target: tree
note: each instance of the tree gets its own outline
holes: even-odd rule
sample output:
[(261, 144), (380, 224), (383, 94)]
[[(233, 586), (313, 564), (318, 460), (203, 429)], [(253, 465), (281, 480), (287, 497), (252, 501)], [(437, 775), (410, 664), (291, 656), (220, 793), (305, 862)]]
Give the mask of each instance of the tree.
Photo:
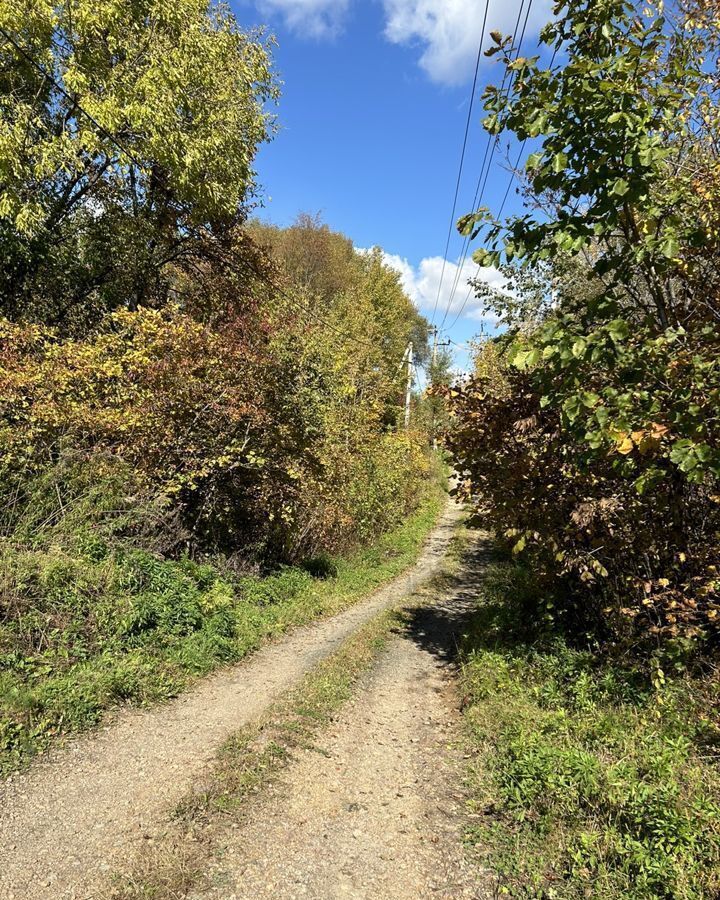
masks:
[(514, 59), (511, 40), (495, 33), (490, 55), (500, 54), (510, 76), (504, 89), (491, 87), (486, 90), (487, 128), (491, 133), (512, 132), (522, 141), (540, 142), (525, 162), (530, 190), (537, 209), (496, 223), (486, 209), (470, 214), (461, 222), (464, 232), (484, 232), (484, 245), (474, 258), (483, 265), (509, 263), (518, 257), (527, 267), (549, 260), (559, 253), (585, 256), (612, 296), (625, 298), (639, 317), (652, 317), (658, 329), (679, 323), (700, 298), (717, 296), (720, 274), (714, 261), (718, 246), (717, 224), (703, 215), (702, 187), (717, 169), (718, 37), (717, 19), (702, 19), (682, 5), (673, 18), (650, 4), (642, 10), (627, 0), (574, 0), (556, 5), (557, 20), (542, 31), (542, 42), (554, 47), (556, 63), (544, 69), (538, 57)]
[(163, 302), (172, 290), (172, 267), (194, 266), (209, 235), (221, 238), (243, 219), (254, 186), (253, 160), (259, 143), (267, 139), (273, 126), (264, 105), (277, 94), (266, 41), (241, 31), (227, 9), (206, 0), (137, 0), (119, 5), (111, 0), (74, 0), (70, 3), (35, 3), (28, 0), (10, 0), (0, 8), (0, 223), (0, 246), (4, 262), (0, 283), (0, 309), (11, 318), (39, 319), (67, 328), (93, 321), (109, 309)]
[(510, 39), (496, 33), (490, 54), (500, 54), (509, 72), (502, 88), (488, 88), (486, 128), (493, 134), (508, 130), (533, 147), (526, 164), (525, 210), (501, 222), (482, 209), (465, 217), (460, 228), (484, 239), (474, 258), (482, 265), (501, 265), (518, 293), (492, 299), (513, 327), (505, 339), (499, 372), (483, 365), (454, 399), (455, 429), (450, 441), (472, 497), (519, 554), (531, 557), (536, 571), (563, 583), (563, 598), (575, 623), (592, 610), (602, 629), (624, 617), (658, 636), (719, 640), (720, 584), (716, 577), (718, 558), (720, 443), (717, 409), (720, 399), (720, 242), (718, 142), (719, 23), (706, 2), (676, 3), (669, 11), (618, 0), (573, 0), (556, 6), (557, 20), (543, 30), (542, 40), (555, 51), (547, 68), (539, 57), (514, 59)]

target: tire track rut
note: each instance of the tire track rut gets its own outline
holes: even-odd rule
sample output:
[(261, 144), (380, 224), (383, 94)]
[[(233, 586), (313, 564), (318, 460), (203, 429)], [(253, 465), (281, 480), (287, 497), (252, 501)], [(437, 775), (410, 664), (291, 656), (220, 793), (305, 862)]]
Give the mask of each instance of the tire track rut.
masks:
[(36, 760), (26, 772), (11, 777), (0, 788), (0, 899), (9, 900), (91, 900), (101, 890), (110, 873), (160, 831), (164, 815), (201, 777), (219, 745), (233, 732), (254, 719), (321, 660), (330, 654), (357, 628), (385, 608), (397, 603), (435, 573), (443, 558), (461, 511), (451, 502), (414, 567), (372, 595), (334, 617), (297, 630), (263, 648), (238, 665), (208, 678), (172, 702), (149, 710), (120, 712), (112, 723)]

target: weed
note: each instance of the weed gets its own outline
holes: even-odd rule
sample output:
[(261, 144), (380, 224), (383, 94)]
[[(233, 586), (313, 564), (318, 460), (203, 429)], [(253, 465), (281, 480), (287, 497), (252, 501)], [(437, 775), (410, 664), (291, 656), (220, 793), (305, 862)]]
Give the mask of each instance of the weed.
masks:
[(471, 629), (464, 640), (463, 688), (470, 701), (465, 708), (472, 742), (482, 749), (471, 776), (480, 823), (468, 836), (498, 874), (501, 894), (530, 897), (694, 900), (717, 897), (720, 886), (720, 787), (713, 721), (720, 693), (717, 680), (683, 675), (658, 685), (642, 665), (576, 648), (545, 626), (533, 631), (519, 614), (533, 585), (527, 570), (507, 562), (488, 571)]

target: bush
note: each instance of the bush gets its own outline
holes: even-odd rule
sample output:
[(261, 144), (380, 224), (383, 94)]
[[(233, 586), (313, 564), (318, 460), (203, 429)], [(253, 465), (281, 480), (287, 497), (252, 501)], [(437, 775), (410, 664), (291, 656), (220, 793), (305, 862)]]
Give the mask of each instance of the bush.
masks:
[[(690, 433), (714, 444), (719, 440), (709, 408), (718, 389), (710, 369), (700, 382), (697, 373), (714, 355), (714, 344), (703, 341), (695, 348), (692, 367), (680, 364), (688, 352), (686, 341), (678, 348), (667, 333), (655, 355), (648, 353), (648, 337), (639, 327), (632, 336), (612, 323), (573, 352), (585, 325), (560, 328), (552, 317), (544, 330), (509, 347), (495, 372), (479, 374), (453, 393), (454, 428), (449, 441), (467, 495), (513, 551), (533, 565), (549, 592), (559, 598), (551, 612), (577, 633), (603, 639), (640, 639), (679, 654), (695, 645), (714, 646), (720, 634), (719, 554), (720, 508), (714, 456), (684, 461)], [(515, 364), (529, 342), (544, 357), (529, 367)], [(696, 411), (689, 397), (699, 390), (704, 395)], [(535, 614), (545, 617), (550, 611), (546, 606)]]

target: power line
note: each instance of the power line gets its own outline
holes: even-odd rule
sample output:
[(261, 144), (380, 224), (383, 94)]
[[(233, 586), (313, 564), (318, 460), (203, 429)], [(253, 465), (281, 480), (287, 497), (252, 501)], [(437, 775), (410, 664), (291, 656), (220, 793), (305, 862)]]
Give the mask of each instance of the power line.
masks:
[[(486, 170), (483, 178), (482, 167), (478, 181), (479, 190), (477, 190), (472, 208), (477, 209), (485, 193), (492, 165), (492, 161), (499, 144), (499, 135), (495, 136), (494, 140), (488, 135), (490, 151)], [(463, 265), (467, 257), (470, 243), (470, 235), (465, 240), (460, 265), (458, 269), (456, 281), (451, 292), (440, 328), (443, 328), (449, 314), (454, 297), (458, 287)], [(515, 55), (515, 61), (519, 58), (526, 31), (533, 0), (529, 0)], [(516, 33), (522, 14), (525, 0), (521, 1), (516, 22)], [(508, 95), (512, 87), (515, 77), (515, 70), (510, 75), (508, 87)], [(501, 85), (500, 92), (504, 89), (505, 83), (508, 73), (506, 68)], [(467, 297), (461, 308), (463, 310), (467, 301)], [(457, 321), (459, 315), (454, 319)]]
[(453, 228), (454, 227), (456, 211), (469, 132), (482, 53), (482, 48), (489, 9), (490, 0), (486, 0), (484, 15), (481, 30), (469, 105), (458, 172), (455, 189), (454, 197), (448, 230), (439, 284), (430, 324), (434, 324), (435, 317), (439, 302)]
[[(522, 142), (518, 154), (514, 167), (511, 171), (510, 175), (503, 199), (496, 218), (500, 220), (513, 183), (517, 175), (521, 158), (528, 140), (527, 136)], [(467, 304), (472, 292), (472, 285), (470, 285), (465, 298), (460, 308), (453, 321), (447, 330), (452, 329), (459, 319)], [(556, 56), (558, 47), (555, 47), (549, 63), (549, 68), (552, 69)], [(479, 273), (480, 267), (479, 265), (476, 274)]]
[[(462, 270), (466, 259), (471, 237), (468, 236), (464, 238), (460, 258), (452, 287), (443, 319), (440, 325), (440, 329), (442, 329), (462, 275)], [(480, 171), (483, 172), (487, 160), (491, 145), (491, 136), (488, 134), (488, 140), (485, 149)], [(473, 210), (477, 208), (478, 194), (477, 188), (472, 206)]]
[(448, 343), (461, 350), (467, 352), (473, 352), (475, 348), (472, 347), (465, 344), (459, 343), (449, 338), (448, 339)]
[[(494, 138), (489, 134), (473, 201), (472, 209), (477, 209), (485, 192), (492, 165), (492, 161), (499, 142), (499, 134)], [(464, 240), (461, 254), (454, 281), (440, 326), (443, 330), (462, 276), (462, 271), (468, 254), (471, 237), (467, 235)], [(533, 0), (530, 0), (515, 55), (516, 60), (519, 56), (520, 50), (523, 42)], [(515, 27), (515, 33), (517, 33), (524, 6), (526, 0), (521, 0)], [(508, 73), (506, 68), (499, 91), (503, 91)], [(510, 77), (509, 91), (512, 85), (515, 73), (513, 72)]]
[(526, 137), (522, 142), (513, 168), (511, 170), (510, 176), (501, 205), (498, 211), (497, 218), (500, 219), (509, 196), (510, 190), (515, 179), (522, 155), (528, 139)]
[[(439, 329), (448, 331), (453, 328), (459, 319), (467, 304), (472, 291), (472, 286), (470, 286), (463, 302), (451, 325), (446, 330), (444, 327), (460, 280), (462, 268), (467, 257), (470, 241), (470, 235), (465, 239), (463, 252), (453, 288), (449, 298), (444, 316)], [(483, 177), (483, 165), (481, 169), (473, 205), (476, 210), (485, 192), (494, 155), (499, 143), (499, 135), (495, 135), (494, 142), (489, 134), (486, 152), (486, 158), (490, 149), (489, 158), (486, 170)], [(520, 53), (525, 36), (533, 1), (529, 0), (515, 55), (515, 60), (519, 58)], [(502, 202), (499, 218), (506, 203), (514, 176), (513, 172)], [(522, 0), (516, 22), (516, 30), (519, 25), (525, 0)], [(509, 77), (508, 92), (511, 90), (515, 76), (514, 70)], [(522, 143), (518, 157), (517, 167), (526, 143), (527, 137)], [(508, 71), (506, 68), (499, 91), (503, 90)], [(481, 270), (479, 265), (477, 271)]]
[[(515, 179), (517, 170), (527, 141), (527, 137), (522, 143), (516, 159), (515, 165), (511, 172), (502, 202), (497, 214), (498, 221), (501, 217), (508, 198), (510, 190)], [(469, 300), (473, 290), (472, 284), (470, 284), (465, 297), (453, 321), (448, 327), (448, 331), (453, 328), (461, 316)], [(478, 266), (476, 274), (478, 274), (481, 267)]]

